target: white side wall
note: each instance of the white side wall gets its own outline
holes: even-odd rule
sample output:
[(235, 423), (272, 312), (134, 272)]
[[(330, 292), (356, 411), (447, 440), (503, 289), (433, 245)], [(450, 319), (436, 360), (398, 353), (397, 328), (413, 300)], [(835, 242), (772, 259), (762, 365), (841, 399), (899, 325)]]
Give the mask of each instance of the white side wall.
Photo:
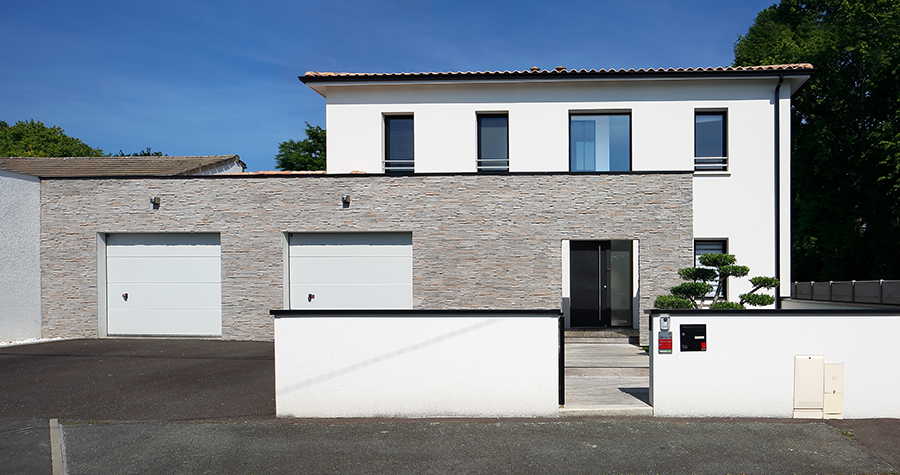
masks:
[(460, 317), (437, 315), (409, 316), (342, 316), (278, 317), (275, 321), (276, 411), (278, 417), (556, 417), (558, 413), (558, 320), (554, 317), (532, 316), (493, 316), (486, 314)]
[[(632, 120), (632, 169), (638, 171), (693, 170), (694, 110), (700, 108), (729, 109), (729, 118), (737, 120), (730, 127), (729, 141), (737, 159), (750, 166), (762, 156), (771, 157), (773, 152), (772, 135), (774, 80), (578, 81), (554, 83), (503, 83), (372, 85), (334, 85), (327, 88), (328, 173), (347, 173), (355, 170), (381, 174), (383, 154), (383, 114), (412, 114), (415, 119), (416, 172), (472, 172), (476, 171), (477, 113), (506, 111), (509, 115), (510, 171), (569, 171), (569, 114), (573, 112), (630, 112)], [(768, 136), (763, 140), (759, 139), (762, 130)]]
[[(844, 418), (898, 418), (900, 414), (897, 396), (900, 392), (900, 379), (896, 375), (896, 352), (893, 340), (900, 330), (900, 312), (891, 316), (862, 315), (844, 316), (808, 313), (801, 315), (787, 312), (732, 316), (703, 311), (695, 315), (670, 315), (673, 345), (672, 354), (658, 354), (659, 316), (654, 315), (651, 339), (651, 400), (655, 416), (672, 417), (793, 417), (794, 355), (823, 355), (826, 363), (844, 363)], [(681, 352), (679, 346), (679, 328), (680, 324), (706, 324), (707, 351), (703, 352)]]
[(40, 180), (35, 177), (0, 171), (0, 341), (41, 338), (40, 220)]

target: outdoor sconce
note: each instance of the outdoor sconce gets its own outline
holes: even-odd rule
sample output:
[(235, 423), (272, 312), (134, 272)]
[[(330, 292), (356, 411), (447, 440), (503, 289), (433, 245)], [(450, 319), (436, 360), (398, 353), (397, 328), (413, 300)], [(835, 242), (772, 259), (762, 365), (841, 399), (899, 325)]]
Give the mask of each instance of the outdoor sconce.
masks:
[(153, 209), (158, 209), (160, 205), (161, 201), (160, 197), (156, 196), (158, 197), (152, 197), (151, 196), (150, 201), (153, 206)]
[(341, 199), (343, 207), (344, 208), (349, 208), (351, 199), (350, 195), (341, 195)]

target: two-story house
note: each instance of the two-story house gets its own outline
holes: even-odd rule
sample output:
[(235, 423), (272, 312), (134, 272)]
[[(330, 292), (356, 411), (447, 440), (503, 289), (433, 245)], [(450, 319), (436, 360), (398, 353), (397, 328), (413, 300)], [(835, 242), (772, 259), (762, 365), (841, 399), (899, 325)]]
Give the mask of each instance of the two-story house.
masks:
[[(646, 309), (680, 279), (676, 270), (692, 265), (696, 254), (723, 250), (734, 254), (757, 275), (789, 276), (790, 97), (815, 70), (806, 64), (734, 68), (622, 70), (573, 70), (390, 74), (307, 73), (300, 80), (327, 99), (328, 173), (260, 172), (205, 176), (114, 176), (42, 177), (40, 185), (41, 334), (46, 337), (189, 336), (267, 340), (274, 334), (270, 309), (355, 310), (564, 310), (568, 327), (617, 326), (640, 328), (642, 342), (648, 342)], [(727, 288), (731, 300), (748, 287), (740, 280)]]
[[(694, 256), (708, 252), (731, 252), (756, 275), (790, 276), (790, 97), (814, 72), (809, 64), (754, 67), (620, 70), (540, 70), (492, 72), (369, 74), (309, 72), (299, 79), (327, 99), (328, 173), (339, 174), (359, 171), (374, 174), (480, 174), (495, 176), (524, 174), (573, 181), (585, 175), (619, 176), (654, 189), (656, 177), (684, 174), (690, 177), (691, 236)], [(589, 185), (566, 197), (574, 209), (584, 205), (593, 196), (604, 193), (604, 199), (588, 205), (642, 224), (639, 231), (621, 229), (614, 220), (596, 223), (592, 229), (559, 229), (561, 302), (569, 326), (637, 325), (642, 296), (649, 288), (638, 269), (654, 264), (641, 259), (642, 240), (658, 231), (653, 229), (666, 215), (650, 217), (616, 196), (627, 193), (625, 184), (606, 182)], [(730, 300), (749, 290), (749, 282), (733, 282), (726, 288)], [(527, 202), (523, 202), (515, 220), (531, 220)], [(446, 202), (448, 214), (457, 203), (451, 195)], [(779, 295), (789, 294), (785, 285)]]

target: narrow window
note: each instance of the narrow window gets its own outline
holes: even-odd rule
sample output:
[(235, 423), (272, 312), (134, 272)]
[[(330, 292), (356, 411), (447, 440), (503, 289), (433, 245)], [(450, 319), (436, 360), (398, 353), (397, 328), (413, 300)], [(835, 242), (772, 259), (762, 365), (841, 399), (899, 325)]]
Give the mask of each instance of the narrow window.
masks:
[(631, 171), (631, 148), (630, 113), (623, 114), (609, 114), (571, 115), (570, 120), (570, 171), (576, 172), (583, 171)]
[(726, 112), (719, 112), (695, 111), (695, 171), (727, 171), (726, 128)]
[[(702, 254), (713, 253), (727, 253), (727, 241), (719, 239), (717, 240), (695, 240), (694, 249), (694, 267), (706, 267), (701, 265), (699, 259)], [(727, 299), (727, 280), (723, 289), (722, 296)], [(715, 293), (715, 289), (706, 295), (708, 298), (712, 298)], [(715, 286), (716, 282), (711, 284)]]
[(509, 172), (508, 141), (508, 114), (479, 114), (477, 118), (478, 130), (478, 149), (477, 166), (478, 172)]
[(385, 142), (384, 169), (385, 173), (414, 173), (414, 127), (412, 114), (411, 115), (384, 116), (385, 136)]

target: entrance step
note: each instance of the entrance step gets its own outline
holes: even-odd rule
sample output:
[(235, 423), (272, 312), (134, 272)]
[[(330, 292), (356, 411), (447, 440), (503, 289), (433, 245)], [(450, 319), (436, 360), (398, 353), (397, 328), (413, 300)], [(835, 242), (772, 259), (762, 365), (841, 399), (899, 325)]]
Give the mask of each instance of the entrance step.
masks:
[(560, 407), (559, 414), (562, 417), (653, 417), (653, 409), (650, 405), (644, 406), (598, 405), (594, 406)]

